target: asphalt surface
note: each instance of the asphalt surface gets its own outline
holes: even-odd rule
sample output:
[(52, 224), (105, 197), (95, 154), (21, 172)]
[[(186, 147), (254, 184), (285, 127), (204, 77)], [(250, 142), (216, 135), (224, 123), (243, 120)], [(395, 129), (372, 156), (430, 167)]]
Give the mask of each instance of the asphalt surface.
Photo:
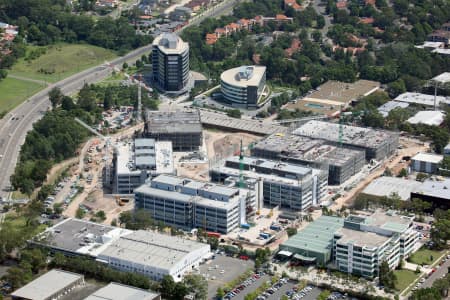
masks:
[(100, 81), (109, 76), (112, 72), (112, 65), (120, 69), (124, 62), (132, 62), (139, 58), (145, 53), (150, 53), (152, 45), (151, 44), (144, 47), (137, 49), (122, 57), (116, 59), (106, 64), (91, 68), (76, 74), (49, 86), (31, 97), (6, 115), (0, 122), (0, 171), (0, 197), (7, 197), (10, 190), (10, 177), (13, 173), (19, 155), (20, 147), (24, 142), (27, 132), (32, 128), (32, 124), (38, 120), (44, 115), (45, 111), (51, 107), (48, 97), (48, 93), (53, 87), (58, 87), (66, 94), (70, 94), (76, 92), (86, 83), (90, 84)]
[(450, 260), (446, 260), (446, 261), (443, 265), (438, 267), (436, 265), (436, 271), (429, 277), (426, 280), (420, 287), (422, 288), (426, 288), (431, 287), (434, 281), (442, 277), (448, 273), (448, 267), (450, 267)]
[(271, 279), (269, 275), (265, 275), (263, 276), (262, 276), (250, 285), (245, 288), (244, 290), (234, 297), (233, 296), (232, 300), (244, 300), (245, 296), (255, 291), (263, 284), (267, 281)]
[[(292, 290), (292, 288), (299, 282), (295, 282), (289, 281), (289, 282), (280, 287), (276, 292), (266, 299), (269, 300), (277, 300), (281, 299), (282, 296), (285, 295), (288, 290)], [(321, 292), (320, 288), (314, 287), (313, 286), (312, 290), (307, 293), (302, 299), (309, 300), (315, 300)]]

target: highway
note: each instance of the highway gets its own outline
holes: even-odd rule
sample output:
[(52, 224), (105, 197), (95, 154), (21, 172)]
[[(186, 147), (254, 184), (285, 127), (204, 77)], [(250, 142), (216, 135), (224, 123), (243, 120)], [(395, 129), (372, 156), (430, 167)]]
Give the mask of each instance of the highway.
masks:
[(48, 93), (53, 87), (58, 87), (66, 94), (71, 94), (79, 90), (86, 83), (90, 84), (100, 81), (109, 76), (112, 72), (111, 65), (120, 68), (124, 62), (133, 62), (139, 58), (145, 53), (149, 53), (151, 49), (151, 45), (146, 46), (135, 50), (106, 64), (88, 69), (49, 86), (31, 97), (6, 115), (0, 122), (0, 197), (8, 197), (10, 189), (10, 177), (13, 173), (18, 157), (20, 148), (24, 141), (27, 133), (32, 128), (32, 124), (38, 120), (44, 115), (45, 111), (51, 107), (48, 97)]

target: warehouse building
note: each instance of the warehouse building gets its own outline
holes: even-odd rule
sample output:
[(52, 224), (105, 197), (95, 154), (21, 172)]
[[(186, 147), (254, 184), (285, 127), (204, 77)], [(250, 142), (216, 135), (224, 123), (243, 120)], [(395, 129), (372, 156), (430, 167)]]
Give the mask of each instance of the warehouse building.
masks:
[(433, 174), (437, 172), (439, 166), (443, 159), (443, 156), (441, 155), (430, 153), (419, 153), (412, 157), (411, 160), (411, 167), (413, 171), (420, 172), (429, 173)]
[[(366, 160), (369, 161), (373, 159), (380, 161), (394, 154), (397, 149), (399, 141), (399, 135), (396, 133), (385, 131), (347, 125), (343, 125), (342, 129), (343, 133), (342, 140), (342, 144), (350, 148), (364, 151)], [(320, 139), (339, 144), (340, 136), (339, 124), (321, 121), (313, 120), (301, 126), (292, 133), (298, 135), (308, 137), (315, 139)]]
[(230, 177), (239, 178), (240, 168), (241, 162), (243, 166), (242, 172), (244, 179), (257, 179), (261, 178), (262, 182), (264, 203), (272, 207), (277, 206), (281, 208), (285, 208), (297, 210), (305, 210), (312, 206), (318, 206), (327, 194), (327, 172), (321, 170), (304, 167), (283, 162), (279, 162), (251, 157), (243, 157), (242, 163), (237, 155), (226, 159), (224, 166), (213, 167), (210, 171), (212, 181), (223, 182)]
[(186, 230), (190, 230), (194, 228), (201, 228), (207, 231), (217, 232), (226, 234), (237, 228), (242, 224), (246, 223), (247, 213), (255, 212), (256, 202), (254, 193), (247, 190), (174, 176), (165, 175), (161, 175), (151, 180), (150, 184), (142, 186), (135, 190), (135, 203), (136, 209), (144, 209), (150, 212), (153, 219)]
[(84, 277), (83, 275), (61, 270), (54, 269), (42, 275), (11, 294), (12, 300), (51, 300), (56, 299), (68, 293), (77, 286), (81, 286), (85, 284)]
[(411, 193), (411, 198), (417, 198), (431, 203), (433, 208), (450, 209), (450, 179), (446, 178), (442, 180), (426, 180), (417, 188)]
[(395, 109), (404, 109), (408, 107), (409, 107), (409, 103), (397, 101), (389, 101), (377, 108), (377, 110), (384, 118), (388, 117), (390, 111), (394, 110)]
[(161, 300), (160, 294), (137, 288), (116, 283), (109, 283), (108, 285), (98, 290), (83, 300)]
[(418, 104), (418, 105), (422, 105), (430, 107), (439, 107), (441, 104), (446, 105), (450, 105), (450, 97), (438, 96), (431, 95), (419, 93), (407, 92), (402, 94), (401, 94), (395, 98), (395, 101)]
[(147, 111), (145, 115), (144, 137), (148, 138), (152, 138), (158, 141), (171, 141), (172, 143), (173, 151), (191, 151), (198, 150), (202, 143), (202, 127), (198, 110), (193, 110), (189, 111), (175, 111), (169, 112), (151, 111)]
[(279, 249), (282, 251), (288, 251), (294, 254), (293, 258), (308, 264), (315, 264), (321, 266), (325, 266), (333, 257), (333, 238), (336, 231), (343, 227), (344, 220), (342, 218), (323, 215), (317, 219), (295, 235), (291, 237), (285, 242), (280, 245)]
[(99, 254), (97, 260), (103, 262), (116, 269), (127, 272), (133, 272), (142, 274), (154, 280), (160, 280), (166, 275), (172, 276), (175, 281), (181, 281), (184, 274), (191, 271), (201, 263), (210, 253), (210, 245), (174, 236), (157, 233), (152, 231), (139, 230), (123, 236), (116, 240), (108, 247)]
[(389, 197), (395, 194), (399, 196), (401, 200), (407, 201), (411, 199), (411, 192), (421, 185), (421, 183), (417, 181), (394, 177), (383, 176), (374, 180), (362, 191), (362, 195), (379, 198), (382, 197)]
[(340, 217), (322, 216), (309, 225), (304, 229), (280, 245), (280, 251), (288, 251), (294, 254), (293, 258), (306, 263), (314, 263), (324, 267), (330, 260), (338, 270), (349, 273), (372, 278), (378, 276), (379, 265), (385, 260), (389, 263), (390, 268), (394, 268), (399, 264), (401, 256), (406, 258), (417, 249), (418, 234), (413, 228), (413, 217), (399, 216), (392, 212), (375, 211), (372, 215), (351, 215), (345, 219)]
[(406, 121), (411, 124), (422, 124), (430, 126), (440, 126), (443, 122), (445, 118), (445, 113), (442, 111), (420, 111)]
[(45, 232), (38, 235), (28, 243), (47, 248), (54, 252), (61, 252), (66, 255), (71, 256), (83, 255), (122, 271), (141, 273), (155, 280), (159, 280), (165, 275), (172, 275), (176, 281), (181, 280), (182, 276), (196, 266), (209, 254), (210, 249), (209, 245), (181, 238), (149, 231), (134, 231), (77, 219), (68, 218), (49, 228)]
[(221, 91), (226, 101), (227, 101), (233, 106), (246, 109), (251, 108), (257, 108), (262, 98), (268, 92), (265, 92), (266, 86), (266, 67), (262, 66), (242, 66), (240, 67), (234, 68), (224, 71), (221, 75)]
[(251, 150), (252, 156), (268, 159), (285, 161), (293, 164), (302, 165), (314, 168), (328, 170), (328, 183), (331, 185), (340, 185), (354, 175), (360, 172), (365, 163), (365, 153), (360, 150), (352, 149), (345, 147), (338, 147), (330, 143), (324, 141), (296, 135), (276, 133), (278, 134), (273, 134), (258, 142)]
[(161, 141), (157, 142), (153, 139), (140, 138), (136, 139), (129, 143), (123, 143), (116, 146), (113, 159), (113, 168), (114, 172), (113, 183), (113, 194), (132, 194), (134, 189), (144, 184), (147, 179), (161, 174), (174, 174), (175, 170), (173, 161), (172, 144), (170, 141)]

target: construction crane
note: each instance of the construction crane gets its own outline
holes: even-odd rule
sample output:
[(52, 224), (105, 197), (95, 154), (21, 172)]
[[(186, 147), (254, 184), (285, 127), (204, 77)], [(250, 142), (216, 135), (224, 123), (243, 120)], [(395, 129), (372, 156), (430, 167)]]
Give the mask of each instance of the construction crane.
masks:
[[(111, 180), (111, 173), (110, 175), (111, 170), (109, 154), (111, 143), (110, 138), (106, 136), (103, 135), (88, 125), (78, 118), (75, 118), (76, 123), (77, 122), (85, 128), (105, 141), (105, 154), (104, 159), (106, 163), (105, 170), (105, 182), (109, 184), (110, 184)], [(114, 150), (116, 150), (116, 148), (114, 145)]]

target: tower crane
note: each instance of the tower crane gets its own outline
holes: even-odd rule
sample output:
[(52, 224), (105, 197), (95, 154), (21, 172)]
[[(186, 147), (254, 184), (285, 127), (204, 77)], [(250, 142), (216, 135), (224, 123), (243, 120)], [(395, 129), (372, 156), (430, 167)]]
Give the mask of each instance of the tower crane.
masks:
[[(105, 141), (105, 154), (104, 159), (106, 163), (105, 170), (105, 178), (104, 182), (108, 183), (109, 185), (111, 182), (111, 168), (109, 154), (111, 143), (110, 137), (105, 136), (100, 133), (94, 129), (78, 118), (75, 118), (75, 121), (94, 134), (100, 138), (104, 141)], [(116, 150), (116, 146), (113, 146), (113, 149)]]

